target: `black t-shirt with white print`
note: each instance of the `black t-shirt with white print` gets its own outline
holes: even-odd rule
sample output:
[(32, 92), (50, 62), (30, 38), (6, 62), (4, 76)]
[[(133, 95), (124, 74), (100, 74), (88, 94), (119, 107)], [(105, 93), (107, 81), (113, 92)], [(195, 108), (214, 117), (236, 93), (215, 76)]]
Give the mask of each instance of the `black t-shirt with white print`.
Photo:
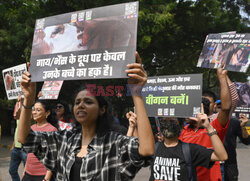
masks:
[[(160, 143), (157, 150), (156, 149), (155, 157), (153, 161), (153, 165), (151, 169), (151, 174), (150, 181), (188, 181), (188, 168), (187, 170), (185, 159), (183, 154), (181, 141), (179, 141), (178, 145), (174, 147), (166, 147), (163, 142)], [(190, 144), (190, 151), (192, 163), (192, 167), (195, 168), (198, 166), (203, 166), (207, 168), (211, 168), (213, 166), (214, 162), (210, 162), (212, 152), (214, 151), (201, 146), (196, 144)], [(193, 170), (193, 174), (194, 172), (196, 170)]]

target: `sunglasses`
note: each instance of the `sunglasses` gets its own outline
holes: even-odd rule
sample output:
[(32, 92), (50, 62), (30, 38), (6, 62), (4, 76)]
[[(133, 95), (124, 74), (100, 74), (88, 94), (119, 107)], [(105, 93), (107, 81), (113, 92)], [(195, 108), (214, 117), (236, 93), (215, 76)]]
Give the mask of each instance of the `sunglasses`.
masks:
[(65, 107), (61, 105), (57, 105), (56, 108), (56, 109), (60, 109)]

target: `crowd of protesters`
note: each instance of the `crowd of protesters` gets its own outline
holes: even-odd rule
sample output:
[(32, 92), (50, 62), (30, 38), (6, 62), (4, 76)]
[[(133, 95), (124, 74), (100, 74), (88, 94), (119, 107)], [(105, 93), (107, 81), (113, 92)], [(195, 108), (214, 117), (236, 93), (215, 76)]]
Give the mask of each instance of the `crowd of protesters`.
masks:
[(204, 90), (202, 98), (201, 112), (195, 117), (186, 118), (168, 117), (159, 118), (160, 129), (156, 137), (154, 137), (139, 88), (147, 82), (147, 75), (142, 66), (140, 56), (136, 54), (137, 63), (127, 65), (128, 82), (133, 88), (132, 98), (134, 103), (134, 111), (129, 111), (126, 115), (129, 124), (127, 129), (117, 124), (113, 117), (115, 109), (111, 108), (105, 97), (92, 95), (84, 85), (73, 95), (73, 108), (70, 112), (69, 104), (62, 100), (58, 100), (53, 110), (49, 101), (36, 100), (36, 83), (32, 82), (30, 72), (25, 72), (22, 77), (21, 86), (24, 98), (19, 97), (14, 112), (14, 117), (17, 121), (17, 128), (15, 132), (15, 137), (11, 151), (10, 175), (14, 181), (20, 180), (17, 170), (22, 160), (25, 165), (22, 181), (41, 181), (56, 180), (60, 181), (101, 180), (132, 180), (141, 167), (150, 166), (150, 181), (175, 181), (179, 180), (184, 181), (197, 180), (204, 181), (219, 181), (238, 180), (238, 172), (236, 154), (236, 140), (237, 136), (245, 144), (250, 144), (250, 137), (245, 128), (248, 118), (241, 113), (239, 120), (231, 117), (239, 99), (234, 85), (227, 75), (227, 71), (220, 66), (217, 70), (217, 75), (220, 85), (220, 101), (212, 91)]
[[(227, 72), (220, 67), (216, 72), (220, 83), (220, 100), (216, 101), (216, 95), (209, 91), (203, 91), (202, 110), (195, 118), (186, 119), (186, 125), (183, 129), (180, 119), (176, 118), (164, 118), (160, 120), (161, 126), (162, 142), (154, 147), (153, 135), (141, 96), (132, 94), (137, 113), (131, 111), (126, 114), (129, 124), (126, 136), (122, 134), (112, 125), (115, 123), (108, 111), (108, 104), (104, 98), (92, 96), (86, 88), (79, 89), (74, 98), (73, 116), (69, 109), (69, 105), (63, 101), (58, 101), (54, 112), (46, 101), (35, 101), (36, 85), (30, 82), (30, 75), (27, 71), (23, 76), (21, 83), (24, 99), (19, 98), (15, 107), (14, 117), (17, 121), (17, 128), (11, 156), (10, 173), (13, 180), (20, 180), (17, 171), (21, 160), (26, 161), (25, 154), (21, 148), (21, 143), (25, 144), (23, 149), (29, 152), (22, 180), (104, 180), (125, 180), (132, 179), (141, 167), (151, 165), (151, 175), (149, 180), (238, 180), (238, 173), (235, 149), (236, 145), (236, 137), (238, 136), (244, 144), (249, 144), (249, 137), (245, 127), (248, 120), (245, 115), (240, 115), (240, 121), (233, 118), (229, 121), (238, 101), (238, 96), (233, 83), (228, 79)], [(140, 63), (128, 65), (129, 83), (135, 83), (141, 87), (146, 82), (146, 74)], [(31, 119), (37, 122), (30, 127)], [(229, 157), (228, 161), (219, 163), (215, 161), (225, 161)], [(224, 147), (222, 143), (225, 137)]]

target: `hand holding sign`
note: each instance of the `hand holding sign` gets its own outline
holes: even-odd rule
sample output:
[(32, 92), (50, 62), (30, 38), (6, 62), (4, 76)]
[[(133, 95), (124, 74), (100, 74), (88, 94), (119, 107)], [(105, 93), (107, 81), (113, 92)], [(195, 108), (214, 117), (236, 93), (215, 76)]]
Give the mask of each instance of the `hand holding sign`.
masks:
[(21, 83), (21, 88), (23, 93), (26, 100), (28, 100), (29, 103), (33, 103), (35, 99), (36, 91), (36, 84), (35, 82), (31, 82), (31, 75), (30, 73), (26, 71), (22, 76)]
[(221, 78), (227, 78), (227, 73), (228, 71), (223, 69), (224, 65), (225, 64), (221, 64), (219, 68), (217, 70), (217, 75), (219, 80), (221, 80)]
[(147, 81), (147, 76), (146, 72), (142, 66), (142, 61), (137, 51), (136, 54), (136, 61), (137, 63), (128, 64), (127, 67), (128, 68), (125, 72), (127, 73), (130, 78), (128, 80), (128, 84), (129, 84), (132, 95), (138, 95), (138, 93), (141, 94), (141, 90), (144, 85)]
[(137, 24), (138, 20), (138, 2), (126, 3), (116, 5), (108, 6), (74, 12), (67, 13), (50, 17), (46, 17), (41, 19), (37, 19), (35, 28), (30, 61), (32, 62), (30, 71), (32, 82), (64, 80), (91, 79), (126, 78), (125, 69), (127, 64), (134, 62), (134, 53), (136, 50)]

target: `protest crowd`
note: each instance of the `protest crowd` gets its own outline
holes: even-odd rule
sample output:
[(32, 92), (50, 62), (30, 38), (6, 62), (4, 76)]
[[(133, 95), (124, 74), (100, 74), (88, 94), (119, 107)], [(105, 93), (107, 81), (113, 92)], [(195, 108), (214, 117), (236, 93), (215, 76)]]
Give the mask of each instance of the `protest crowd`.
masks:
[[(221, 46), (210, 43), (211, 47), (205, 45), (197, 66), (217, 69), (216, 77), (219, 83), (219, 96), (210, 90), (202, 90), (202, 74), (198, 84), (183, 84), (192, 81), (193, 75), (154, 78), (148, 77), (139, 54), (132, 49), (129, 53), (122, 49), (118, 51), (113, 48), (125, 46), (129, 47), (136, 39), (131, 29), (126, 27), (127, 23), (116, 24), (119, 19), (114, 18), (110, 20), (100, 18), (87, 23), (75, 22), (70, 24), (51, 26), (45, 31), (35, 30), (31, 62), (26, 71), (21, 67), (20, 86), (21, 90), (18, 94), (13, 116), (16, 121), (16, 126), (13, 144), (11, 150), (11, 157), (9, 172), (13, 181), (91, 181), (119, 181), (132, 180), (142, 167), (149, 167), (150, 176), (148, 181), (237, 181), (239, 174), (236, 155), (237, 137), (246, 145), (250, 144), (250, 137), (245, 127), (250, 117), (243, 113), (235, 114), (240, 99), (244, 106), (246, 97), (239, 95), (237, 91), (237, 85), (229, 79), (228, 73), (236, 64), (230, 65), (227, 70), (221, 52), (225, 58), (225, 50), (231, 51), (226, 45)], [(66, 92), (72, 101), (54, 96), (56, 90), (49, 90), (49, 87), (58, 87), (55, 81), (62, 80), (89, 79), (93, 81), (103, 75), (106, 78), (127, 78), (127, 87), (130, 96), (125, 96), (125, 99), (132, 99), (134, 107), (124, 115), (128, 124), (127, 128), (120, 124), (120, 117), (108, 99), (99, 92), (93, 92), (89, 85), (81, 85), (77, 87), (72, 87), (72, 92)], [(66, 52), (95, 50), (99, 48), (106, 48), (103, 54), (94, 53), (87, 56), (80, 54), (72, 54), (63, 59), (60, 53)], [(155, 88), (149, 84), (160, 83), (158, 89), (164, 92), (184, 90), (181, 94), (165, 95), (155, 95)], [(240, 61), (246, 63), (246, 51), (242, 47), (230, 55), (234, 59), (237, 55), (241, 56)], [(5, 75), (8, 84), (6, 92), (12, 90), (14, 78), (10, 79), (11, 69)], [(40, 92), (37, 87), (37, 83), (43, 79), (45, 85)], [(24, 165), (23, 175), (18, 175), (18, 168), (22, 161)], [(178, 105), (174, 108), (153, 107), (166, 104)], [(62, 70), (55, 66), (71, 64)], [(64, 37), (65, 44), (57, 41), (60, 36)], [(195, 107), (191, 105), (192, 98), (198, 102)], [(105, 38), (101, 38), (103, 31), (102, 26), (106, 29)], [(46, 58), (41, 56), (53, 53), (59, 53)], [(134, 56), (136, 61), (123, 63)], [(169, 86), (171, 81), (184, 83)], [(237, 63), (237, 71), (243, 71), (242, 67)], [(54, 95), (46, 97), (46, 91)], [(192, 92), (197, 91), (192, 97), (188, 91)], [(122, 64), (108, 64), (109, 61)], [(116, 33), (120, 28), (124, 29), (120, 33)], [(215, 56), (219, 61), (211, 61)], [(238, 60), (228, 60), (228, 64)], [(15, 94), (7, 92), (8, 97)], [(79, 67), (75, 66), (75, 62), (79, 62)], [(100, 63), (100, 67), (91, 67)], [(51, 103), (52, 97), (57, 100)], [(46, 80), (52, 81), (50, 86)], [(187, 113), (189, 108), (193, 114)], [(35, 74), (40, 71), (44, 74)], [(118, 93), (111, 96), (120, 96)], [(156, 131), (151, 128), (156, 126)], [(155, 125), (152, 125), (151, 117)], [(93, 34), (98, 34), (95, 38)], [(218, 37), (214, 35), (214, 40)], [(102, 60), (106, 63), (101, 64)]]

